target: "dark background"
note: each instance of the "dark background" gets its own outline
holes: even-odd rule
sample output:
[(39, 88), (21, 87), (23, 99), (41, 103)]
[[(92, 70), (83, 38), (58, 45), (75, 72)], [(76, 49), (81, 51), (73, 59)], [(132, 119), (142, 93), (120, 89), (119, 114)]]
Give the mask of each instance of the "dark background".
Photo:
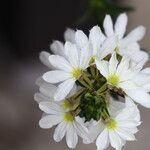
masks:
[[(38, 125), (38, 122), (42, 114), (33, 98), (34, 93), (38, 90), (35, 84), (35, 80), (47, 70), (40, 62), (38, 57), (41, 50), (49, 50), (49, 46), (52, 41), (56, 39), (61, 40), (63, 39), (63, 33), (66, 27), (80, 28), (86, 30), (88, 30), (92, 23), (82, 25), (76, 25), (75, 23), (78, 18), (85, 10), (84, 3), (79, 0), (19, 0), (7, 1), (0, 1), (0, 150), (51, 150), (55, 149), (57, 150), (61, 149), (65, 150), (68, 149), (64, 141), (59, 144), (55, 143), (52, 138), (53, 131), (40, 129)], [(141, 44), (147, 49), (150, 48), (149, 42), (150, 32), (149, 10), (150, 2), (149, 0), (122, 0), (121, 3), (126, 2), (136, 7), (136, 11), (130, 14), (130, 20), (129, 29), (143, 23), (148, 28), (146, 37)], [(132, 142), (127, 145), (126, 149), (145, 150), (149, 150), (150, 148), (149, 140), (150, 136), (149, 117), (149, 111), (140, 107), (142, 116), (143, 123), (137, 136), (138, 142)], [(80, 143), (77, 147), (77, 150), (88, 149), (86, 150), (96, 149), (94, 145), (84, 145)]]

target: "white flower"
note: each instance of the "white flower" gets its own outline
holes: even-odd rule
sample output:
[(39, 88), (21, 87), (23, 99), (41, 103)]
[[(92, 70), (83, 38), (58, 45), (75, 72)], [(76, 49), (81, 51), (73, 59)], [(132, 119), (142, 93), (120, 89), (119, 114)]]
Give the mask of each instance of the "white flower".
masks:
[[(125, 145), (126, 141), (134, 141), (135, 139), (135, 138), (134, 134), (138, 131), (137, 126), (141, 125), (140, 124), (140, 116), (139, 111), (137, 108), (137, 107), (130, 98), (126, 98), (126, 107), (121, 111), (114, 117), (112, 117), (107, 121), (104, 123), (101, 121), (91, 127), (91, 132), (94, 133), (94, 131), (97, 135), (96, 138), (97, 136), (96, 142), (97, 150), (103, 150), (108, 148), (109, 144), (111, 144), (111, 146), (117, 150), (121, 150), (121, 148)], [(112, 113), (113, 112), (110, 112), (110, 116)], [(100, 134), (97, 134), (98, 133)]]
[(65, 105), (66, 102), (48, 102), (42, 101), (44, 102), (40, 102), (39, 105), (40, 108), (45, 114), (41, 119), (39, 122), (40, 127), (45, 129), (50, 128), (56, 125), (58, 125), (57, 126), (54, 133), (54, 140), (57, 142), (61, 141), (66, 134), (66, 141), (69, 148), (75, 148), (78, 141), (78, 135), (82, 138), (84, 138), (88, 140), (88, 131), (86, 127), (84, 126), (82, 121), (81, 118), (77, 117), (74, 117), (72, 113), (67, 111), (66, 111), (65, 107), (69, 105)]
[(89, 38), (89, 42), (92, 50), (92, 56), (93, 58), (97, 58), (97, 57), (101, 59), (102, 59), (108, 55), (108, 54), (112, 53), (114, 49), (115, 49), (117, 45), (116, 44), (116, 40), (114, 36), (108, 37), (110, 38), (105, 38), (105, 37), (102, 32), (100, 28), (101, 27), (95, 26), (90, 30)]
[[(101, 123), (93, 120), (91, 120), (91, 121), (86, 124), (86, 125), (90, 132), (89, 131), (91, 141), (86, 141), (84, 138), (83, 143), (88, 144), (92, 142), (94, 142), (98, 135), (102, 132), (104, 128), (103, 124), (99, 124)], [(106, 99), (110, 100), (108, 102), (108, 110), (110, 113), (112, 117), (116, 117), (126, 106), (126, 104), (122, 102), (120, 102), (116, 100), (110, 96)]]
[(140, 47), (138, 43), (143, 37), (145, 33), (145, 28), (143, 26), (139, 26), (133, 30), (125, 37), (124, 37), (126, 30), (127, 23), (128, 19), (126, 14), (124, 13), (118, 17), (114, 26), (113, 28), (113, 23), (111, 18), (110, 15), (106, 15), (103, 26), (104, 26), (105, 33), (107, 37), (113, 36), (115, 35), (118, 41), (118, 45), (117, 52), (122, 55), (129, 57), (136, 62), (141, 62), (141, 66), (142, 64), (143, 66), (148, 59), (148, 54), (145, 52), (140, 50)]
[(150, 82), (150, 78), (149, 75), (143, 74), (141, 70), (141, 66), (139, 67), (137, 63), (136, 66), (132, 67), (130, 65), (130, 61), (128, 58), (124, 57), (122, 59), (120, 63), (118, 61), (116, 57), (116, 54), (114, 53), (109, 61), (110, 62), (104, 61), (96, 61), (97, 68), (99, 69), (101, 74), (107, 79), (107, 83), (118, 88), (119, 89), (121, 88), (125, 93), (135, 101), (146, 107), (150, 108), (150, 96), (148, 93), (149, 91), (145, 89), (147, 87), (144, 87), (144, 83), (149, 82)]
[(92, 51), (91, 56), (91, 58), (89, 59), (94, 60), (98, 57), (98, 58), (102, 59), (108, 55), (108, 54), (112, 53), (114, 49), (115, 49), (117, 45), (116, 44), (116, 40), (114, 36), (108, 37), (110, 38), (105, 38), (105, 37), (102, 32), (100, 28), (101, 27), (95, 26), (90, 30), (89, 37), (89, 38), (82, 32), (84, 31), (78, 30), (77, 31), (75, 35), (75, 41), (77, 46), (82, 50), (87, 49), (87, 51), (91, 50)]
[(64, 99), (69, 92), (70, 92), (74, 85), (76, 80), (82, 75), (82, 71), (86, 69), (89, 65), (89, 59), (91, 55), (89, 50), (88, 52), (87, 49), (85, 49), (81, 51), (78, 49), (76, 45), (66, 41), (64, 49), (66, 57), (65, 59), (64, 57), (57, 55), (50, 55), (49, 58), (50, 63), (54, 66), (57, 70), (50, 71), (44, 74), (43, 77), (43, 78), (45, 81), (53, 84), (60, 83), (56, 92), (55, 97), (54, 95), (55, 100), (59, 101)]

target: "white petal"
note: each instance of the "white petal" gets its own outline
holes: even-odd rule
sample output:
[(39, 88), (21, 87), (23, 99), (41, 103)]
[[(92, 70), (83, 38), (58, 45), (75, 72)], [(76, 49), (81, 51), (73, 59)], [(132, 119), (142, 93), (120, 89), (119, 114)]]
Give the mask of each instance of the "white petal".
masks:
[(49, 55), (49, 60), (52, 65), (57, 69), (58, 69), (68, 72), (71, 70), (71, 66), (69, 62), (63, 57), (58, 55), (51, 55), (50, 57)]
[(67, 124), (65, 122), (61, 122), (56, 128), (54, 134), (54, 136), (53, 137), (56, 142), (60, 142), (63, 138), (65, 135), (67, 127)]
[(140, 125), (140, 123), (136, 121), (132, 120), (127, 120), (123, 121), (119, 121), (118, 126), (120, 127), (122, 127), (125, 128), (123, 127), (128, 128), (133, 128), (139, 125)]
[(70, 123), (67, 127), (66, 137), (66, 141), (69, 148), (75, 148), (78, 142), (78, 137), (75, 129), (73, 125), (71, 124)]
[(70, 97), (76, 93), (77, 92), (77, 88), (78, 88), (76, 84), (75, 83), (72, 89), (68, 95), (68, 97)]
[(123, 129), (127, 131), (129, 131), (133, 134), (137, 133), (139, 130), (138, 131), (137, 127), (130, 128), (124, 127), (120, 127)]
[(68, 41), (72, 43), (75, 43), (75, 31), (69, 28), (68, 27), (64, 34), (64, 37), (65, 41)]
[(127, 90), (125, 91), (128, 96), (132, 98), (132, 99), (138, 103), (139, 103), (144, 106), (148, 108), (150, 108), (150, 95), (146, 92), (141, 89), (138, 89), (134, 90)]
[(43, 75), (43, 79), (47, 82), (52, 83), (58, 83), (66, 80), (67, 79), (71, 78), (71, 75), (68, 73), (63, 71), (57, 70), (53, 71), (50, 71), (46, 73)]
[(129, 45), (123, 45), (121, 40), (120, 43), (121, 41), (120, 46), (120, 52), (121, 50), (122, 54), (125, 54), (128, 50), (128, 54), (129, 52), (133, 53), (131, 52), (134, 51), (140, 50), (140, 46), (139, 43), (136, 42), (128, 44)]
[(39, 103), (43, 101), (52, 101), (54, 100), (49, 97), (46, 97), (46, 96), (40, 93), (35, 93), (34, 98), (34, 100), (38, 102)]
[(74, 126), (78, 135), (82, 138), (86, 140), (84, 141), (91, 141), (90, 137), (89, 136), (87, 128), (81, 123), (77, 121), (79, 120), (77, 120), (74, 122)]
[(76, 45), (69, 42), (66, 42), (65, 45), (65, 53), (69, 61), (73, 68), (74, 67), (78, 67), (79, 65), (79, 58), (78, 51)]
[(90, 59), (92, 55), (92, 50), (90, 49), (83, 49), (82, 51), (81, 49), (80, 56), (80, 65), (79, 65), (81, 69), (86, 69), (89, 65)]
[(150, 75), (150, 67), (144, 69), (140, 72), (148, 75)]
[(97, 55), (98, 50), (99, 52), (100, 46), (105, 39), (105, 37), (102, 32), (100, 28), (101, 27), (95, 26), (90, 30), (89, 38), (91, 45), (92, 43), (93, 50), (93, 54), (94, 56)]
[(135, 104), (131, 98), (127, 96), (125, 96), (125, 103), (127, 107), (137, 107), (137, 105), (135, 105)]
[(124, 91), (129, 90), (137, 89), (137, 85), (133, 82), (129, 80), (130, 81), (123, 81), (118, 84), (118, 87), (122, 88)]
[(39, 104), (39, 108), (43, 111), (48, 114), (55, 114), (53, 115), (57, 114), (61, 115), (65, 112), (64, 111), (62, 107), (59, 107), (61, 106), (54, 102), (40, 102)]
[(53, 98), (54, 96), (55, 90), (56, 92), (57, 87), (51, 84), (47, 83), (43, 83), (40, 87), (39, 89), (42, 94), (48, 97)]
[(108, 130), (106, 129), (101, 133), (100, 134), (97, 139), (96, 142), (97, 149), (100, 150), (107, 149), (109, 145), (109, 137)]
[(109, 37), (113, 35), (114, 33), (113, 27), (113, 23), (111, 18), (110, 15), (106, 15), (105, 19), (104, 20), (103, 26), (105, 31), (105, 34)]
[(83, 32), (84, 31), (78, 30), (77, 30), (75, 34), (75, 39), (76, 43), (82, 51), (83, 50), (85, 49), (88, 50), (89, 46), (88, 38), (87, 37)]
[(145, 34), (145, 28), (142, 26), (140, 26), (138, 27), (133, 30), (125, 37), (123, 41), (123, 45), (127, 45), (131, 43), (137, 42), (141, 40)]
[(54, 97), (55, 100), (58, 101), (63, 100), (69, 93), (73, 87), (75, 83), (75, 80), (73, 79), (69, 79), (65, 81), (59, 85)]
[(116, 53), (113, 53), (112, 56), (109, 61), (109, 74), (113, 75), (114, 74), (116, 73), (117, 65), (118, 65), (118, 61), (116, 57)]
[[(147, 62), (149, 57), (147, 53), (148, 52), (145, 52), (141, 50), (140, 51), (140, 47), (138, 43), (136, 41), (135, 43), (127, 44), (128, 45), (123, 45), (121, 44), (120, 54), (124, 56), (128, 57), (137, 63), (141, 63), (142, 66)], [(123, 47), (124, 46), (126, 47)]]
[(110, 142), (112, 147), (118, 149), (124, 145), (124, 142), (123, 141), (117, 133), (113, 131), (110, 131), (109, 134)]
[(50, 128), (58, 124), (63, 120), (62, 116), (54, 115), (47, 115), (43, 117), (42, 117), (40, 121), (39, 122), (39, 126), (42, 128), (46, 128), (44, 129)]
[(64, 56), (64, 47), (62, 42), (58, 41), (54, 41), (50, 46), (51, 51), (56, 55)]
[(120, 15), (119, 16), (117, 19), (115, 26), (115, 33), (118, 35), (119, 39), (123, 38), (123, 37), (125, 33), (128, 20), (128, 18), (126, 14), (127, 13), (124, 13)]
[(119, 128), (115, 130), (121, 138), (125, 139), (123, 140), (134, 141), (135, 140), (135, 136), (130, 132), (130, 130), (127, 131), (122, 128)]
[(142, 87), (144, 85), (148, 83), (150, 83), (150, 75), (141, 73), (137, 74), (133, 80), (136, 84)]
[(54, 67), (50, 64), (49, 59), (50, 53), (46, 52), (47, 51), (42, 51), (41, 53), (40, 51), (40, 56), (39, 57), (42, 63), (48, 67), (51, 68), (52, 68)]
[(114, 36), (107, 38), (102, 45), (102, 46), (98, 55), (99, 58), (102, 59), (108, 55), (109, 54), (113, 52), (117, 46), (117, 44), (116, 37)]
[(108, 77), (109, 73), (109, 68), (108, 70), (109, 66), (107, 61), (100, 61), (96, 60), (96, 65), (101, 74), (105, 77)]
[(125, 108), (125, 104), (116, 100), (114, 100), (111, 98), (110, 97), (109, 104), (109, 109), (108, 107), (109, 111), (110, 112), (112, 117), (116, 117), (116, 116), (119, 112)]
[(137, 63), (140, 63), (141, 66), (144, 66), (146, 62), (147, 62), (149, 58), (148, 53), (140, 50), (136, 51), (132, 50), (134, 51), (131, 51), (127, 54), (126, 55), (128, 56)]
[(89, 65), (90, 59), (92, 55), (92, 51), (90, 48), (89, 50), (83, 49), (85, 50), (81, 50), (80, 57), (80, 65), (79, 65), (81, 69), (86, 69)]
[(125, 74), (126, 71), (129, 67), (129, 60), (130, 62), (129, 58), (125, 57), (123, 57), (117, 68), (117, 72), (116, 73), (121, 76), (124, 74)]
[(143, 86), (143, 87), (146, 92), (150, 92), (150, 83), (148, 83)]
[(96, 125), (94, 125), (90, 126), (89, 131), (90, 138), (92, 139), (92, 143), (104, 129), (104, 125), (98, 121)]
[(116, 118), (117, 121), (131, 120), (132, 122), (132, 120), (137, 122), (138, 123), (139, 122), (140, 124), (140, 115), (139, 111), (137, 107), (133, 102), (134, 101), (130, 101), (132, 100), (126, 97), (126, 105), (125, 109), (121, 110), (123, 111), (119, 113)]

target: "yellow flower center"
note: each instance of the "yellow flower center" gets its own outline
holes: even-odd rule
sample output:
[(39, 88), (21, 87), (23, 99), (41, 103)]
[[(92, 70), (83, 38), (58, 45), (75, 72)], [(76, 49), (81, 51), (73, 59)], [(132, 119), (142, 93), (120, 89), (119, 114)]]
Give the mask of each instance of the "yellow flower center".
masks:
[(106, 127), (107, 125), (107, 129), (112, 130), (116, 129), (117, 127), (117, 122), (115, 120), (111, 119), (107, 124)]
[(109, 76), (107, 80), (108, 80), (108, 83), (113, 84), (111, 85), (117, 86), (120, 81), (120, 80), (119, 76), (114, 74), (114, 75)]
[(64, 117), (64, 121), (66, 121), (68, 123), (72, 123), (74, 120), (74, 116), (70, 113), (65, 113)]
[(71, 72), (72, 76), (77, 79), (82, 75), (82, 69), (76, 68), (74, 68)]
[(69, 109), (73, 106), (71, 104), (68, 100), (64, 100), (62, 103), (62, 107), (67, 110), (68, 109)]

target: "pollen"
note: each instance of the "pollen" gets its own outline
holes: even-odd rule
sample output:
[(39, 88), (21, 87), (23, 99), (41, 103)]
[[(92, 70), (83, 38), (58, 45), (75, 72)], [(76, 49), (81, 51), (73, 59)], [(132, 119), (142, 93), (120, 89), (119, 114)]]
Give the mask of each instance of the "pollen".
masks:
[(64, 121), (68, 123), (72, 123), (74, 120), (74, 116), (70, 113), (65, 113), (64, 117)]
[(108, 84), (109, 83), (112, 85), (117, 86), (120, 80), (119, 76), (114, 74), (114, 75), (109, 76), (107, 80), (108, 80)]
[(116, 129), (117, 127), (117, 122), (115, 120), (111, 119), (107, 124), (107, 129), (112, 130)]
[(78, 68), (74, 68), (71, 72), (72, 76), (77, 79), (82, 75), (82, 70)]

